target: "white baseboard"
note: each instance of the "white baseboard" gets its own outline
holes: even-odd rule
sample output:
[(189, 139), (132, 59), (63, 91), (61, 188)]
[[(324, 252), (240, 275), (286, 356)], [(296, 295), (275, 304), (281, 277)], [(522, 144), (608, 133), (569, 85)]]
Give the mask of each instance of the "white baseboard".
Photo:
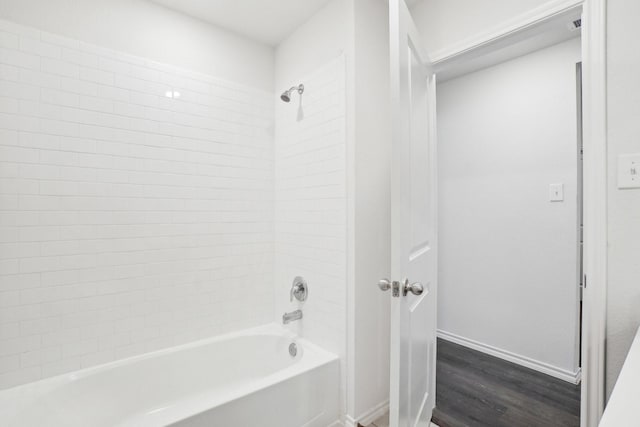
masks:
[(372, 423), (379, 418), (384, 415), (389, 411), (389, 401), (387, 400), (376, 405), (368, 410), (363, 414), (359, 417), (358, 421), (361, 425), (366, 426)]
[(574, 384), (578, 384), (581, 379), (581, 370), (579, 369), (575, 372), (568, 371), (548, 364), (543, 362), (486, 344), (448, 332), (439, 329), (437, 332), (438, 337), (451, 342), (482, 352), (508, 361), (537, 371)]
[(358, 417), (354, 418), (348, 415), (345, 418), (345, 427), (357, 427), (359, 423), (361, 425), (366, 426), (372, 423), (379, 418), (384, 415), (389, 411), (389, 401), (387, 400), (378, 404), (371, 408), (366, 411)]
[(357, 422), (351, 417), (347, 415), (345, 418), (345, 420), (344, 427), (357, 427)]

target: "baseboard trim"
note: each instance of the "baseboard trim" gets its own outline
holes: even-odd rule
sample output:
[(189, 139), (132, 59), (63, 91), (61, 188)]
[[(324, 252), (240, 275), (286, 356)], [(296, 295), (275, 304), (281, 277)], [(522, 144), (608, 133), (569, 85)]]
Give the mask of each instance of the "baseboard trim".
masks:
[(358, 423), (351, 417), (348, 414), (345, 418), (345, 421), (344, 426), (347, 427), (358, 427)]
[(345, 418), (345, 427), (358, 427), (359, 424), (365, 426), (369, 425), (389, 411), (389, 401), (387, 400), (380, 403), (367, 410), (362, 414), (358, 417), (354, 418), (348, 415)]
[(568, 371), (527, 357), (464, 337), (448, 332), (439, 329), (437, 332), (438, 337), (451, 342), (482, 352), (537, 371), (574, 384), (580, 383), (581, 377), (581, 370), (579, 369), (575, 372)]
[(366, 411), (365, 413), (358, 417), (358, 421), (361, 425), (366, 426), (372, 423), (379, 418), (389, 411), (389, 401), (387, 400), (382, 402)]

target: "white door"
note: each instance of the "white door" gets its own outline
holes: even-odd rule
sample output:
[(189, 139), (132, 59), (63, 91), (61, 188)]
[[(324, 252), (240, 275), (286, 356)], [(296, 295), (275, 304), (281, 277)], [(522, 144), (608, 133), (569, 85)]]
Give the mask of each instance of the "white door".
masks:
[(428, 426), (435, 403), (437, 257), (437, 226), (435, 102), (435, 76), (420, 38), (404, 0), (390, 0), (390, 17), (392, 117), (393, 124), (391, 217), (392, 241), (391, 282), (382, 280), (379, 287), (392, 290), (391, 320), (390, 387), (390, 427)]

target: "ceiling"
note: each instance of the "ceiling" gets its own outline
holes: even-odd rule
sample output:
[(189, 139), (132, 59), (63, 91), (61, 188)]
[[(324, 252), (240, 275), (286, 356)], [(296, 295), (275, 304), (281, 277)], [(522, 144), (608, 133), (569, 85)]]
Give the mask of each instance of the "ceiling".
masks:
[(269, 45), (277, 45), (327, 3), (330, 0), (151, 0), (154, 2), (165, 6), (176, 11), (181, 12), (242, 35)]

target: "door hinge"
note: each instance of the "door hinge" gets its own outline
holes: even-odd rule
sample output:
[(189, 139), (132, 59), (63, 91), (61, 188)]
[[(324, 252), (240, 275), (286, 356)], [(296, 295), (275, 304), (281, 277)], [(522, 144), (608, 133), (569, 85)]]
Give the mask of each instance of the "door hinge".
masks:
[(587, 277), (586, 273), (583, 277), (583, 289), (586, 289), (587, 287)]

